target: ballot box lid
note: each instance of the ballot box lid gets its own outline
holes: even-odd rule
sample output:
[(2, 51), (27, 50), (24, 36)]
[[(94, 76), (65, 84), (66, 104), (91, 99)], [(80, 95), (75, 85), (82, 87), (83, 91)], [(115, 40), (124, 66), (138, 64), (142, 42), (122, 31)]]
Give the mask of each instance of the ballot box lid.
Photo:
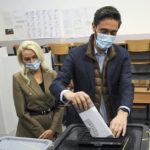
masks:
[(52, 141), (44, 139), (27, 138), (18, 137), (8, 136), (2, 136), (4, 137), (0, 137), (0, 150), (51, 150), (51, 148), (50, 148), (53, 144), (52, 145)]
[[(59, 138), (55, 141), (54, 145), (53, 150), (107, 150), (123, 150), (121, 149), (130, 150), (148, 150), (149, 146), (149, 129), (146, 125), (140, 124), (128, 124), (127, 126), (127, 130), (126, 135), (123, 139), (123, 141), (116, 141), (119, 142), (123, 142), (120, 144), (114, 144), (108, 143), (110, 144), (103, 144), (97, 142), (101, 142), (94, 138), (90, 139), (89, 138), (89, 143), (88, 145), (86, 139), (88, 138), (84, 136), (81, 137), (82, 134), (84, 134), (88, 132), (87, 128), (82, 124), (72, 124), (74, 125), (70, 125)], [(105, 142), (109, 141), (108, 137), (105, 141), (105, 139), (103, 139), (103, 142)], [(86, 140), (86, 144), (82, 144), (85, 142)]]

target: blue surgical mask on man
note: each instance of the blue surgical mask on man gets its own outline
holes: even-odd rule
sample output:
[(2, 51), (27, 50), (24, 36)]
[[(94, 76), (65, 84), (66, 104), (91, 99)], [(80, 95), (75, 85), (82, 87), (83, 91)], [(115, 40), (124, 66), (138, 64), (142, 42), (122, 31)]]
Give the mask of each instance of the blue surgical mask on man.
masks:
[(96, 42), (96, 44), (101, 50), (105, 50), (112, 46), (113, 42), (114, 44), (115, 38), (116, 36), (109, 35), (100, 33), (97, 33), (97, 38), (95, 38)]
[(34, 70), (34, 71), (38, 70), (39, 66), (40, 68), (41, 61), (39, 60), (34, 61), (36, 62), (30, 63), (26, 63), (26, 68), (31, 69), (29, 70)]

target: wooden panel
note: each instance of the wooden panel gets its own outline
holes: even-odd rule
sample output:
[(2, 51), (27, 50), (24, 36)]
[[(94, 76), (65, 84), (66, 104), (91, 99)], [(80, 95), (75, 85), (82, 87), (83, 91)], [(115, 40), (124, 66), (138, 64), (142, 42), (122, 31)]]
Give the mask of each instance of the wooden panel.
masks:
[(137, 88), (134, 89), (135, 93), (149, 93), (150, 95), (150, 90), (147, 90), (147, 88), (139, 88), (141, 87)]
[(150, 60), (131, 60), (131, 64), (150, 64)]
[(85, 42), (75, 42), (74, 41), (73, 46), (79, 46), (87, 43)]
[(134, 103), (146, 103), (144, 104), (148, 103), (146, 104), (150, 103), (150, 94), (144, 93), (135, 93), (134, 98), (133, 104)]
[(149, 85), (150, 84), (150, 80), (132, 80), (132, 84), (133, 83), (135, 87), (146, 87), (146, 89)]
[(142, 109), (144, 108), (145, 109), (148, 107), (145, 105), (133, 105), (132, 108), (133, 108), (137, 109), (135, 108)]
[(127, 43), (128, 47), (128, 51), (131, 52), (143, 52), (150, 51), (150, 44), (149, 46), (150, 42), (150, 39), (144, 39), (142, 40), (126, 40), (125, 43)]
[(147, 88), (135, 88), (134, 99), (133, 103), (137, 103), (146, 104), (150, 103), (150, 90), (147, 90)]
[(57, 55), (67, 55), (68, 54), (69, 48), (71, 45), (71, 43), (58, 43), (56, 44), (52, 43), (48, 43), (48, 47), (50, 48), (52, 54)]
[(115, 42), (115, 44), (127, 49), (127, 44), (124, 42)]
[[(147, 88), (135, 88), (134, 93), (134, 97), (133, 104), (132, 108), (141, 109), (142, 108), (147, 109), (146, 103), (147, 104), (149, 104), (150, 102), (150, 90), (147, 90)], [(142, 104), (140, 105), (135, 105), (137, 104)]]
[(63, 62), (57, 62), (59, 63), (55, 63), (54, 66), (62, 66), (63, 64)]

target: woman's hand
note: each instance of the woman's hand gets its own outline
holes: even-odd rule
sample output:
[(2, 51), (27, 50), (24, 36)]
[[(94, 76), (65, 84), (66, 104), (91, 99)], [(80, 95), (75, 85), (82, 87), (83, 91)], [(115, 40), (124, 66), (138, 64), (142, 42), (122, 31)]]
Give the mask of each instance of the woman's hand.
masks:
[(54, 135), (54, 131), (49, 129), (49, 130), (44, 131), (39, 137), (40, 138), (44, 139), (48, 139), (54, 141), (56, 139), (52, 136)]

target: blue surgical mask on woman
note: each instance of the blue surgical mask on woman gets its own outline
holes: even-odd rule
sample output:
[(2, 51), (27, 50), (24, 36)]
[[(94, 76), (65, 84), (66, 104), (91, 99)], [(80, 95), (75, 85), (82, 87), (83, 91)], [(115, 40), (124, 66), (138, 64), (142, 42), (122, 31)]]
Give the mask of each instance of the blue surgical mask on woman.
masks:
[(109, 35), (100, 33), (97, 33), (97, 38), (94, 40), (96, 40), (96, 44), (101, 50), (105, 50), (112, 46), (112, 45), (114, 42), (116, 36)]
[(29, 70), (34, 70), (34, 71), (38, 70), (39, 66), (40, 66), (41, 62), (40, 60), (36, 60), (35, 62), (31, 63), (26, 63), (26, 68), (31, 69)]

